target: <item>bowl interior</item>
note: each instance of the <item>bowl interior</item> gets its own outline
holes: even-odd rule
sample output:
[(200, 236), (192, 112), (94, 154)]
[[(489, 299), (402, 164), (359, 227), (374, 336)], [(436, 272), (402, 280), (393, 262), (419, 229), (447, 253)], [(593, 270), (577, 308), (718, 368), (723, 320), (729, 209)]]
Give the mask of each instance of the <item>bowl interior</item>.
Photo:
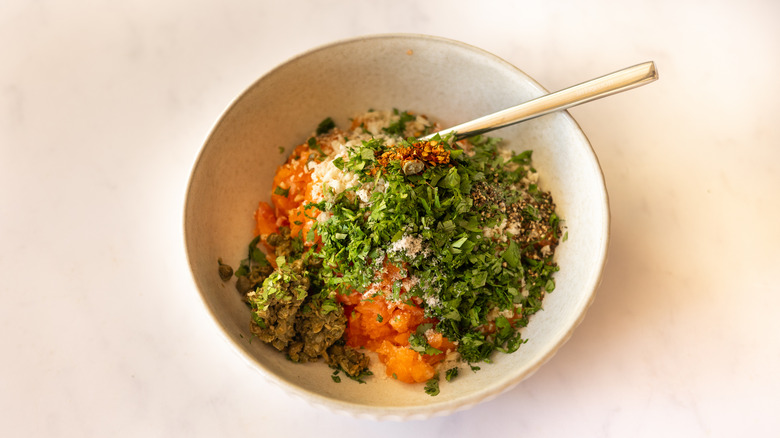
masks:
[(491, 54), (464, 44), (439, 38), (415, 35), (383, 35), (349, 40), (319, 48), (291, 60), (261, 78), (233, 103), (210, 134), (193, 170), (187, 195), (184, 220), (185, 241), (191, 269), (202, 298), (228, 339), (250, 363), (276, 382), (311, 401), (358, 416), (408, 418), (450, 412), (498, 394), (527, 377), (555, 353), (583, 317), (598, 284), (606, 255), (609, 221), (607, 195), (599, 165), (587, 139), (567, 112), (555, 113), (494, 132), (516, 151), (532, 149), (534, 164), (539, 171), (541, 188), (551, 190), (569, 235), (555, 253), (561, 270), (556, 275), (557, 289), (545, 298), (543, 311), (535, 315), (524, 332), (528, 342), (512, 355), (497, 354), (494, 364), (482, 364), (479, 373), (465, 372), (451, 383), (442, 382), (439, 396), (428, 397), (419, 385), (400, 384), (377, 373), (365, 385), (350, 381), (333, 382), (326, 364), (294, 364), (249, 334), (249, 312), (231, 283), (223, 283), (217, 274), (217, 258), (235, 266), (245, 257), (245, 247), (252, 238), (254, 208), (260, 200), (269, 200), (272, 176), (291, 148), (305, 141), (323, 118), (330, 116), (341, 126), (348, 126), (350, 117), (370, 109), (400, 109), (423, 113), (447, 127), (521, 103), (545, 93), (544, 89), (521, 71)]

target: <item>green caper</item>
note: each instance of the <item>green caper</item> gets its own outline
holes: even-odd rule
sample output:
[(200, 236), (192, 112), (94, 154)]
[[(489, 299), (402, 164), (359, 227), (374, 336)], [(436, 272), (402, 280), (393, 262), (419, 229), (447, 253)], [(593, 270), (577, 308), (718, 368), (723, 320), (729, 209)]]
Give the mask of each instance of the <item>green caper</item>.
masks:
[(218, 269), (219, 275), (222, 281), (227, 281), (231, 279), (233, 275), (233, 268), (227, 264), (223, 263), (221, 257), (218, 260)]
[(245, 276), (241, 276), (237, 278), (236, 284), (236, 288), (238, 292), (242, 295), (244, 295), (254, 289), (255, 283)]
[(413, 175), (418, 173), (422, 171), (425, 166), (423, 162), (415, 159), (404, 162), (402, 169), (405, 175)]

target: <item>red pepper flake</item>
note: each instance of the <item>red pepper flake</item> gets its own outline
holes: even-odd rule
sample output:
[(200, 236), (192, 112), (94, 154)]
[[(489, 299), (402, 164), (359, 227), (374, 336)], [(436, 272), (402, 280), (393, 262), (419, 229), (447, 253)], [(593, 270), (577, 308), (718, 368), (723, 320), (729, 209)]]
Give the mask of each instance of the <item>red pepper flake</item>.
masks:
[(399, 146), (392, 150), (376, 154), (375, 157), (380, 166), (385, 167), (393, 161), (401, 161), (402, 168), (406, 169), (409, 164), (416, 161), (431, 166), (450, 164), (450, 150), (445, 150), (440, 141), (435, 140), (430, 141), (419, 141), (407, 146)]

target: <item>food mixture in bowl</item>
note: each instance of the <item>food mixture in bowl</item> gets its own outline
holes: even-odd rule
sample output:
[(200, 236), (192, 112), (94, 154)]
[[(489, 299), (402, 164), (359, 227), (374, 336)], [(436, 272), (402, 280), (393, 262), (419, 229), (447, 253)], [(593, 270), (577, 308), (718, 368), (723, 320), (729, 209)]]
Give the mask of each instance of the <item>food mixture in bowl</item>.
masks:
[(219, 272), (225, 282), (236, 276), (236, 287), (252, 310), (251, 332), (295, 362), (324, 361), (334, 369), (333, 380), (340, 381), (340, 373), (362, 382), (371, 375), (369, 351), (384, 365), (386, 376), (408, 383), (426, 383), (425, 391), (437, 395), (439, 378), (454, 379), (462, 367), (475, 371), (496, 352), (513, 353), (525, 342), (519, 331), (541, 307), (544, 295), (554, 289), (555, 248), (564, 237), (551, 195), (539, 188), (530, 150), (517, 155), (501, 147), (499, 139), (479, 136), (457, 142), (451, 135), (424, 141), (414, 140), (438, 129), (424, 116), (395, 111), (371, 111), (353, 118), (349, 129), (337, 128), (331, 119), (325, 119), (307, 142), (296, 147), (274, 176), (270, 203), (260, 202), (255, 214), (255, 239), (249, 243), (247, 256), (235, 270), (219, 260)]

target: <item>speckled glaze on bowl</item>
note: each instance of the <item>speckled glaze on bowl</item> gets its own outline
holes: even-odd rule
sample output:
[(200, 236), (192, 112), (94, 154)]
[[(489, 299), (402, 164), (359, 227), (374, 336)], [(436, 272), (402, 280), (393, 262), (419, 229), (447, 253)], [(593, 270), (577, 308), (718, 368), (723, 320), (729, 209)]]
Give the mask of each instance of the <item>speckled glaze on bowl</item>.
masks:
[(217, 274), (217, 258), (235, 265), (245, 256), (245, 247), (252, 238), (254, 210), (259, 200), (268, 200), (273, 173), (286, 157), (278, 151), (304, 142), (323, 118), (330, 116), (341, 126), (347, 126), (350, 117), (370, 109), (405, 109), (430, 116), (446, 127), (500, 110), (547, 93), (539, 84), (515, 67), (493, 55), (463, 43), (430, 36), (398, 34), (369, 36), (338, 42), (309, 51), (277, 67), (249, 87), (226, 111), (208, 138), (193, 169), (186, 199), (184, 222), (186, 250), (194, 279), (206, 306), (229, 341), (248, 362), (270, 380), (309, 401), (355, 417), (396, 420), (425, 418), (464, 409), (508, 390), (537, 370), (562, 346), (585, 315), (599, 283), (606, 258), (609, 233), (608, 199), (599, 163), (585, 135), (567, 112), (554, 113), (492, 133), (517, 151), (532, 149), (534, 164), (540, 173), (540, 187), (551, 191), (568, 232), (568, 239), (558, 247), (556, 255), (560, 270), (556, 275), (557, 288), (544, 299), (544, 310), (533, 317), (523, 335), (530, 340), (512, 355), (496, 354), (494, 364), (482, 364), (479, 373), (466, 373), (449, 383), (442, 381), (439, 396), (427, 396), (420, 385), (401, 384), (378, 373), (363, 385), (346, 379), (336, 384), (330, 377), (332, 370), (323, 363), (294, 364), (272, 348), (252, 338), (249, 329), (250, 313), (231, 283), (223, 283)]

